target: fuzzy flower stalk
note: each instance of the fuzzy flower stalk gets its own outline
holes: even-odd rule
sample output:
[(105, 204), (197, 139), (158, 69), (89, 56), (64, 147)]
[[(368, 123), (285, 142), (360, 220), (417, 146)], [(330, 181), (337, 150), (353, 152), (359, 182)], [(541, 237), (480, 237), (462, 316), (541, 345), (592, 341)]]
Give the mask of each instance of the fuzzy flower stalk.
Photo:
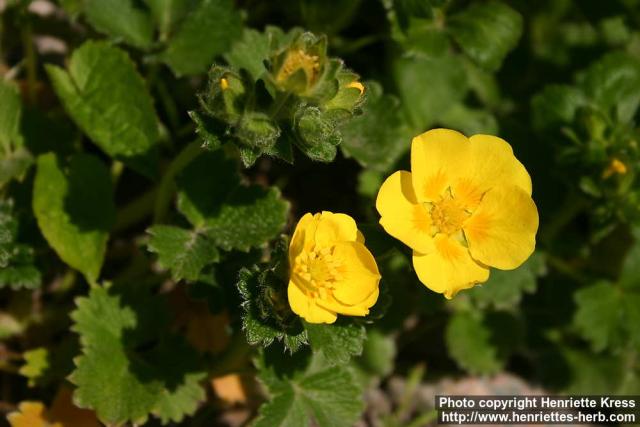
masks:
[(486, 281), (489, 277), (491, 267), (506, 270), (516, 269), (534, 252), (539, 219), (536, 206), (531, 197), (532, 191), (531, 179), (525, 168), (514, 156), (511, 146), (501, 138), (487, 135), (475, 135), (468, 138), (456, 131), (445, 129), (435, 129), (414, 137), (411, 149), (411, 172), (399, 170), (385, 180), (378, 193), (376, 207), (381, 216), (380, 223), (387, 232), (413, 249), (413, 265), (420, 281), (432, 290), (450, 299), (460, 291)]
[(310, 323), (332, 323), (336, 321), (337, 315), (366, 316), (378, 299), (380, 275), (375, 259), (364, 244), (364, 238), (357, 228), (355, 221), (348, 215), (324, 211), (313, 215), (308, 213), (301, 218), (295, 229), (289, 249), (290, 279), (288, 286), (288, 298), (292, 311)]

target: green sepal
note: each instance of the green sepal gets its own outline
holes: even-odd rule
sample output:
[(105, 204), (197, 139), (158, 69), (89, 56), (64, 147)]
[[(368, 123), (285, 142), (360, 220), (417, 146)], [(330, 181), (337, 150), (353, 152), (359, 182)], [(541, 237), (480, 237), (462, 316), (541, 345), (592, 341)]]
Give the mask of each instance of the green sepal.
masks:
[(337, 151), (336, 147), (342, 140), (342, 136), (338, 129), (337, 122), (332, 115), (315, 106), (301, 104), (298, 108), (293, 119), (293, 127), (296, 137), (297, 146), (310, 158), (317, 161), (330, 162), (335, 158)]
[(288, 284), (288, 259), (287, 255), (288, 241), (286, 237), (282, 236), (273, 250), (271, 263), (264, 265), (255, 265), (249, 268), (242, 268), (239, 273), (237, 286), (242, 299), (243, 317), (243, 327), (249, 344), (253, 345), (268, 346), (275, 341), (281, 341), (287, 350), (292, 353), (297, 351), (301, 345), (307, 344), (307, 333), (300, 319), (291, 309), (288, 302), (287, 290)]

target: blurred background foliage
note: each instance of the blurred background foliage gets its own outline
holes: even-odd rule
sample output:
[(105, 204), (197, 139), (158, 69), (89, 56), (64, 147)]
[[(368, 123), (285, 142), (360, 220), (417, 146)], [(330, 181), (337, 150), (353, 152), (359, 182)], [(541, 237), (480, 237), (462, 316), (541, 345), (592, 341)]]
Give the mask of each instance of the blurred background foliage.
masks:
[[(95, 410), (102, 421), (114, 426), (130, 420), (198, 426), (232, 424), (228, 393), (216, 380), (229, 373), (242, 374), (244, 391), (239, 401), (249, 417), (259, 412), (258, 425), (305, 425), (311, 417), (320, 425), (350, 425), (359, 419), (378, 426), (420, 425), (434, 420), (402, 400), (419, 382), (509, 372), (546, 391), (583, 394), (640, 393), (640, 153), (638, 125), (640, 100), (640, 1), (488, 0), (289, 0), (270, 2), (251, 0), (0, 0), (0, 271), (0, 411), (9, 412), (22, 400), (41, 400), (51, 407), (75, 388), (74, 403)], [(373, 204), (380, 184), (393, 170), (409, 168), (410, 138), (432, 127), (449, 127), (465, 134), (491, 133), (508, 140), (531, 174), (541, 222), (536, 253), (515, 272), (493, 271), (489, 281), (448, 301), (418, 283), (407, 248), (382, 233)], [(381, 269), (383, 291), (371, 317), (323, 328), (304, 324), (287, 309), (280, 232), (288, 233), (301, 215), (324, 210), (355, 216)], [(405, 393), (386, 414), (361, 416), (363, 390), (392, 391), (392, 378), (406, 379)], [(256, 375), (268, 391), (268, 401), (254, 393)], [(299, 399), (298, 390), (307, 390), (314, 399)]]

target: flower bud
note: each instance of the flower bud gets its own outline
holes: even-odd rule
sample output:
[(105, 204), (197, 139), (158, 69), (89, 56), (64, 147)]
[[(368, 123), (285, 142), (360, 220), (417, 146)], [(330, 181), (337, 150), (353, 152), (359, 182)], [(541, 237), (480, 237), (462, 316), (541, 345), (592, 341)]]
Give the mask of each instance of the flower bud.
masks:
[(319, 80), (325, 68), (327, 43), (326, 37), (322, 36), (318, 37), (311, 33), (306, 32), (301, 34), (294, 40), (292, 44), (274, 56), (272, 60), (273, 65), (272, 74), (272, 79), (277, 88), (282, 91), (289, 92), (299, 95), (304, 95), (310, 93)]
[(317, 107), (311, 106), (302, 106), (296, 113), (294, 120), (294, 127), (300, 149), (304, 151), (308, 156), (314, 160), (325, 161), (331, 161), (335, 157), (336, 151), (336, 146), (340, 144), (342, 138), (337, 126), (337, 122), (331, 115)]
[(241, 118), (235, 130), (235, 135), (242, 144), (251, 147), (259, 148), (263, 150), (272, 147), (275, 143), (280, 135), (280, 128), (266, 114), (257, 112), (247, 112)]

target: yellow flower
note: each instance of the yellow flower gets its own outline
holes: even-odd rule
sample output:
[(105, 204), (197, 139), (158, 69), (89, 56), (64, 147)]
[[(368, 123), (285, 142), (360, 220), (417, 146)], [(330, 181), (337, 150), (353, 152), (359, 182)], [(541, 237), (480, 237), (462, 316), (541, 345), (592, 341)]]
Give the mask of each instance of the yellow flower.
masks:
[(45, 413), (45, 406), (40, 402), (27, 402), (29, 401), (19, 403), (18, 411), (8, 414), (7, 419), (11, 427), (62, 427), (62, 423), (53, 423), (49, 421)]
[(420, 281), (435, 292), (442, 293), (450, 299), (459, 291), (486, 281), (489, 276), (489, 267), (508, 270), (518, 267), (530, 256), (535, 247), (535, 236), (538, 226), (538, 213), (531, 196), (532, 187), (530, 176), (522, 164), (515, 158), (511, 146), (505, 141), (495, 136), (477, 135), (468, 138), (456, 131), (445, 129), (434, 129), (413, 138), (411, 150), (411, 172), (397, 171), (384, 182), (378, 193), (376, 207), (381, 216), (380, 223), (387, 232), (413, 249), (413, 265)]
[(607, 168), (604, 170), (602, 175), (604, 179), (608, 178), (614, 174), (618, 174), (622, 175), (626, 174), (628, 170), (626, 164), (616, 158), (613, 158)]
[(288, 288), (289, 303), (293, 311), (310, 323), (334, 323), (338, 314), (357, 316), (365, 316), (378, 299), (380, 275), (375, 260), (364, 244), (364, 238), (357, 228), (355, 221), (348, 215), (324, 211), (314, 215), (308, 213), (302, 217), (297, 225), (289, 247), (290, 277)]

